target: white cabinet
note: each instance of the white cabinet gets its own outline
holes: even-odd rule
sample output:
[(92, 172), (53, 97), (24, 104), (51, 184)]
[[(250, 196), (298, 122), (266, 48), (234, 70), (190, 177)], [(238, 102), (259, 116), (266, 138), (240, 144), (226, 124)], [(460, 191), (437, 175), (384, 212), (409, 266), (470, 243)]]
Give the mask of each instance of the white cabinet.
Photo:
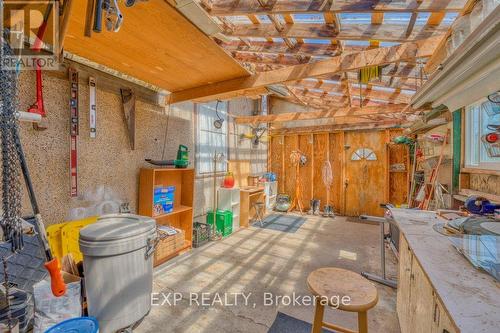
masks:
[(233, 212), (233, 232), (239, 229), (240, 225), (240, 188), (218, 188), (218, 210), (225, 210)]

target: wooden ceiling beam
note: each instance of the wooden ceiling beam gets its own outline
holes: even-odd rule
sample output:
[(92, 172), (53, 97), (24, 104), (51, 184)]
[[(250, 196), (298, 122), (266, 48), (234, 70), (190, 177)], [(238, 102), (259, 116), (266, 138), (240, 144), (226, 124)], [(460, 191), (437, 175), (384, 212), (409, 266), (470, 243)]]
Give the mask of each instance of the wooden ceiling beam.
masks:
[[(319, 110), (327, 110), (333, 108), (338, 108), (349, 107), (349, 104), (346, 102), (338, 102), (330, 100), (325, 100), (315, 96), (300, 96), (300, 101), (301, 99), (302, 104)], [(387, 103), (382, 103), (377, 101), (373, 101), (369, 100), (364, 106), (378, 106), (376, 107), (391, 105)]]
[(246, 16), (248, 17), (248, 19), (253, 23), (251, 24), (256, 24), (256, 25), (260, 24), (260, 21), (259, 20), (255, 15), (251, 14)]
[(214, 3), (209, 11), (210, 14), (216, 16), (229, 16), (253, 14), (262, 15), (272, 14), (315, 13), (322, 13), (330, 11), (337, 13), (344, 12), (361, 13), (374, 11), (377, 12), (408, 12), (414, 10), (418, 12), (435, 12), (444, 11), (457, 12), (462, 9), (466, 1), (464, 0), (423, 0), (419, 6), (418, 1), (414, 0), (391, 1), (369, 0), (336, 0), (329, 6), (324, 6), (324, 0), (290, 0), (270, 1), (264, 7), (260, 6), (255, 6), (254, 0), (219, 0)]
[(340, 32), (336, 32), (335, 24), (319, 23), (298, 23), (291, 25), (287, 25), (284, 30), (280, 31), (276, 30), (273, 24), (267, 23), (262, 23), (258, 25), (254, 24), (237, 24), (232, 31), (226, 31), (225, 35), (233, 37), (294, 38), (317, 39), (357, 40), (375, 40), (397, 42), (403, 42), (420, 40), (443, 34), (447, 31), (446, 27), (424, 25), (415, 27), (412, 31), (410, 35), (406, 36), (406, 29), (403, 25), (393, 24), (374, 25), (370, 24), (344, 24)]
[[(371, 17), (371, 24), (374, 25), (380, 25), (383, 23), (384, 17), (384, 13), (382, 12), (372, 12)], [(371, 41), (370, 39), (370, 47), (375, 48), (380, 46), (380, 40), (376, 40), (372, 39)]]
[(246, 65), (253, 69), (253, 71), (257, 73), (273, 71), (287, 67), (287, 65), (269, 64), (259, 63), (243, 62), (242, 64)]
[(444, 18), (446, 13), (444, 12), (435, 12), (431, 13), (427, 21), (427, 24), (432, 26), (436, 26), (440, 24)]
[(307, 63), (311, 60), (311, 56), (296, 55), (274, 54), (247, 53), (237, 52), (231, 52), (232, 55), (237, 61), (251, 63), (271, 64), (282, 65), (294, 65)]
[(340, 93), (346, 93), (348, 87), (346, 81), (340, 81), (339, 84), (332, 82), (320, 80), (321, 81), (309, 80), (302, 80), (294, 82), (288, 84), (288, 86), (293, 87), (300, 88), (300, 87), (312, 89), (319, 89), (324, 91)]
[(277, 135), (296, 134), (305, 133), (303, 134), (318, 133), (329, 133), (343, 131), (341, 132), (350, 131), (357, 131), (378, 130), (396, 128), (401, 128), (401, 121), (387, 120), (389, 121), (377, 122), (378, 123), (370, 122), (365, 122), (353, 124), (344, 124), (340, 125), (336, 124), (332, 125), (316, 126), (283, 128), (275, 129), (271, 131), (271, 135)]
[(418, 13), (414, 12), (411, 15), (408, 25), (406, 29), (405, 36), (409, 37), (410, 36), (412, 35), (413, 29), (414, 31), (416, 21), (418, 16)]
[[(369, 83), (373, 86), (384, 87), (388, 88), (408, 90), (412, 91), (416, 91), (419, 87), (419, 86), (415, 84), (415, 78), (401, 78), (395, 77), (391, 85), (389, 81), (392, 77), (387, 76), (383, 76), (381, 81), (373, 81)], [(357, 78), (355, 79), (349, 78), (347, 82), (355, 84), (359, 82)]]
[[(393, 103), (404, 103), (408, 104), (411, 100), (412, 95), (404, 94), (397, 92), (392, 92), (372, 89), (366, 86), (362, 86), (361, 91), (361, 95), (363, 99), (374, 99), (381, 100)], [(321, 97), (323, 98), (336, 100), (343, 101), (347, 100), (347, 96), (343, 96), (329, 95), (330, 92), (337, 93), (342, 93), (335, 90), (336, 86), (332, 87), (326, 83), (319, 89), (313, 90), (307, 90), (304, 95)], [(304, 86), (295, 86), (291, 85), (288, 89), (294, 89), (295, 93), (300, 93), (301, 89), (303, 91), (310, 87)], [(356, 98), (360, 96), (353, 94), (352, 98)], [(359, 88), (353, 88), (353, 91), (359, 91)]]
[(170, 99), (170, 103), (175, 103), (194, 99), (210, 97), (214, 98), (231, 98), (235, 96), (241, 96), (247, 93), (252, 94), (254, 89), (261, 88), (271, 84), (291, 82), (304, 78), (333, 74), (351, 70), (356, 70), (364, 67), (378, 65), (384, 65), (400, 61), (406, 61), (412, 59), (432, 56), (435, 48), (441, 37), (435, 37), (415, 42), (409, 42), (390, 47), (386, 47), (345, 54), (312, 63), (290, 66), (277, 70), (256, 74), (249, 77), (245, 77), (218, 82), (172, 93)]
[[(419, 68), (413, 64), (405, 63), (406, 64), (400, 63), (397, 67), (396, 64), (391, 64), (382, 68), (382, 76), (391, 77), (414, 78), (412, 79), (419, 78), (420, 74)], [(358, 73), (353, 71), (348, 72), (350, 78), (357, 78)]]
[(237, 116), (233, 117), (236, 124), (274, 123), (303, 120), (309, 120), (340, 117), (388, 114), (401, 114), (404, 109), (407, 108), (407, 104), (394, 104), (383, 107), (378, 106), (361, 108), (355, 107), (349, 107), (333, 109), (325, 111), (295, 112), (256, 116)]
[(291, 134), (308, 133), (306, 134), (315, 133), (331, 133), (337, 131), (344, 131), (377, 130), (393, 128), (399, 128), (402, 122), (401, 120), (388, 120), (376, 122), (364, 120), (363, 122), (359, 122), (343, 124), (324, 125), (318, 126), (292, 127), (286, 127), (274, 129), (271, 130), (271, 135), (282, 135)]
[[(317, 81), (312, 79), (295, 81), (290, 85), (301, 86), (314, 89), (320, 89), (325, 88), (326, 90), (338, 92), (345, 92), (347, 95), (351, 88), (348, 83), (358, 84), (358, 79), (353, 79), (343, 80), (344, 72), (341, 76), (330, 77), (332, 76), (318, 77)], [(370, 85), (380, 87), (396, 89), (400, 89), (415, 91), (417, 90), (418, 86), (411, 82), (415, 80), (411, 78), (394, 78), (392, 85), (391, 87), (388, 81), (394, 77), (384, 76), (381, 81), (376, 81), (370, 82)]]
[[(406, 32), (406, 36), (410, 36), (415, 26), (417, 18), (418, 18), (418, 12), (417, 12), (414, 10), (413, 10), (407, 27)], [(416, 9), (420, 6), (423, 0), (416, 0), (417, 4), (418, 7)]]
[[(327, 44), (320, 44), (302, 43), (298, 42), (292, 49), (283, 43), (273, 42), (258, 42), (252, 41), (250, 45), (238, 41), (234, 41), (230, 43), (226, 43), (221, 45), (224, 49), (230, 52), (234, 51), (243, 52), (253, 52), (273, 54), (300, 54), (305, 55), (328, 56), (333, 56), (338, 55), (339, 50), (337, 45)], [(354, 52), (365, 50), (367, 47), (357, 46), (353, 46), (348, 49), (349, 51)]]
[(406, 63), (402, 64), (401, 62), (398, 62), (384, 67), (382, 70), (382, 75), (384, 75), (394, 77), (414, 77), (418, 76), (419, 72), (416, 65), (412, 63)]

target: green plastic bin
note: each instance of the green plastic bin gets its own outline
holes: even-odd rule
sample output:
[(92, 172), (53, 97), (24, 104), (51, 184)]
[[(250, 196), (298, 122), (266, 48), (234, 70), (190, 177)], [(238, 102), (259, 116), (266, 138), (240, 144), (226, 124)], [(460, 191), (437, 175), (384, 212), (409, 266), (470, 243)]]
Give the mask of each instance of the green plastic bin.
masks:
[[(216, 230), (221, 233), (224, 237), (229, 236), (232, 232), (232, 225), (233, 215), (231, 211), (226, 211), (218, 210), (216, 214)], [(213, 212), (209, 211), (207, 215), (207, 224), (208, 224), (212, 226), (213, 224), (214, 217), (213, 216)]]

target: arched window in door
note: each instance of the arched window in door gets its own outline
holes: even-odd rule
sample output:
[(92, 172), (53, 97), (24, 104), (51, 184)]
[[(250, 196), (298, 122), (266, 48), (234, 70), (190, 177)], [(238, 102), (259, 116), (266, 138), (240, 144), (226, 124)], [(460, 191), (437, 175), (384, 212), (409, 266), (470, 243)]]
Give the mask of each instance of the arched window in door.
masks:
[(352, 154), (351, 159), (353, 161), (359, 161), (364, 159), (367, 160), (372, 161), (377, 160), (376, 154), (371, 149), (367, 148), (361, 148), (359, 149), (358, 149)]

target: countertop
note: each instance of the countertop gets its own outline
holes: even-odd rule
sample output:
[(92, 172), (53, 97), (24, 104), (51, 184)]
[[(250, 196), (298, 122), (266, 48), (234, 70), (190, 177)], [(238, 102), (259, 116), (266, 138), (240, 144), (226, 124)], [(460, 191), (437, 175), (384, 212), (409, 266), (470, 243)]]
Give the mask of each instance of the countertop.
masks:
[(411, 249), (424, 271), (453, 321), (462, 333), (500, 333), (500, 284), (491, 276), (474, 268), (465, 257), (460, 254), (446, 237), (433, 230), (432, 225), (438, 222), (445, 222), (435, 212), (404, 209), (390, 208), (394, 218), (400, 230), (404, 235)]

